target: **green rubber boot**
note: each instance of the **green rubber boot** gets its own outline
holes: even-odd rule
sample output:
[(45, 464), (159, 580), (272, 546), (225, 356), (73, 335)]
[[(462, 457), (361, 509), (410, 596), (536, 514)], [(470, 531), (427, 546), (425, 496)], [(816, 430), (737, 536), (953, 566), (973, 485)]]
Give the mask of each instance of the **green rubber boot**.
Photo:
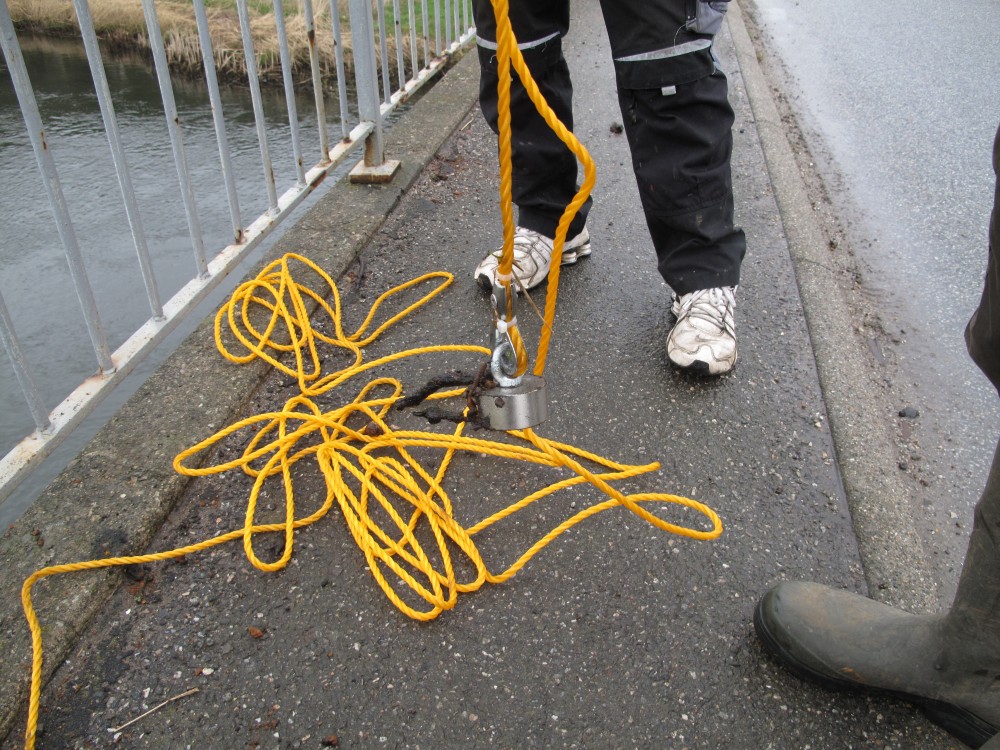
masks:
[(975, 522), (955, 601), (948, 613), (933, 615), (913, 615), (854, 594), (813, 583), (785, 582), (768, 591), (757, 605), (753, 619), (758, 638), (794, 673), (829, 687), (881, 692), (918, 704), (932, 721), (975, 749), (979, 748), (1000, 731), (1000, 456), (998, 452), (984, 493), (976, 509)]

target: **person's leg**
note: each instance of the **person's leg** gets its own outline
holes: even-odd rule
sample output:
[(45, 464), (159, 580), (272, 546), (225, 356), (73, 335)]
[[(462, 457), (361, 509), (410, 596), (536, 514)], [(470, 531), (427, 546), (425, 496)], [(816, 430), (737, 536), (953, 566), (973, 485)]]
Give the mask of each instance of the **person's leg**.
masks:
[(621, 109), (644, 212), (657, 256), (659, 272), (677, 295), (684, 295), (697, 290), (738, 285), (745, 246), (744, 232), (735, 226), (730, 163), (734, 115), (727, 98), (727, 80), (715, 63), (710, 36), (687, 30), (690, 3), (685, 0), (603, 0), (602, 5), (611, 44)]
[(829, 687), (881, 692), (916, 703), (931, 720), (975, 748), (1000, 731), (1000, 507), (1000, 453), (998, 449), (987, 486), (976, 509), (975, 522), (956, 598), (946, 614), (914, 615), (839, 589), (813, 583), (795, 581), (780, 583), (763, 596), (754, 612), (754, 627), (763, 645), (796, 675)]
[(721, 70), (688, 84), (678, 84), (674, 94), (664, 96), (657, 90), (622, 90), (621, 103), (645, 215), (657, 256), (659, 272), (677, 295), (684, 295), (700, 289), (738, 285), (745, 246), (743, 231), (734, 227), (734, 209), (730, 166), (733, 114), (726, 98), (727, 82)]
[[(513, 164), (513, 201), (518, 208), (518, 225), (552, 238), (563, 211), (577, 192), (577, 160), (539, 115), (516, 74), (511, 89), (512, 160)], [(569, 0), (512, 0), (509, 11), (511, 23), (521, 51), (536, 83), (551, 108), (568, 129), (573, 129), (572, 86), (569, 71), (562, 53), (562, 40), (569, 28)], [(473, 6), (478, 38), (478, 51), (481, 68), (480, 105), (485, 118), (495, 133), (498, 129), (496, 34), (494, 10), (489, 0), (474, 0)], [(589, 201), (572, 222), (567, 237), (572, 238), (584, 229)]]
[[(947, 614), (916, 616), (846, 592), (811, 583), (785, 582), (765, 593), (754, 613), (755, 629), (763, 644), (793, 672), (829, 686), (882, 691), (921, 705), (929, 717), (972, 747), (979, 747), (1000, 731), (1000, 446), (999, 442), (990, 475), (975, 511), (974, 524), (955, 599)], [(994, 168), (999, 176), (991, 222), (987, 275), (981, 302), (965, 333), (970, 355), (1000, 391), (1000, 277), (995, 256), (1000, 240), (1000, 129), (994, 144)]]
[(970, 356), (1000, 392), (1000, 268), (995, 255), (1000, 251), (1000, 128), (998, 128), (993, 148), (993, 166), (998, 178), (995, 189), (994, 204), (989, 232), (989, 253), (984, 288), (979, 307), (973, 315), (966, 329), (966, 341)]
[(696, 9), (707, 6), (694, 0), (601, 0), (614, 60), (620, 104), (643, 208), (657, 258), (659, 272), (674, 292), (673, 312), (677, 320), (667, 339), (667, 354), (673, 365), (712, 376), (732, 370), (737, 358), (734, 315), (735, 292), (746, 247), (745, 235), (734, 224), (734, 206), (731, 168), (733, 111), (727, 99), (727, 78), (718, 68), (712, 48), (712, 35), (695, 28)]

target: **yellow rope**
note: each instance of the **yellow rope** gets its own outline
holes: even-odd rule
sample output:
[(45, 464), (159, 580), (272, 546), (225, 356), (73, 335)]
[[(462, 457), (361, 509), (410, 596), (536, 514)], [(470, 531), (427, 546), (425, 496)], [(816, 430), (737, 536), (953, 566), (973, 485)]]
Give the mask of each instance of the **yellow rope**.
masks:
[[(325, 412), (316, 400), (359, 374), (407, 357), (455, 352), (490, 354), (487, 348), (469, 345), (440, 345), (420, 347), (364, 362), (363, 350), (391, 326), (434, 298), (452, 283), (453, 277), (443, 272), (424, 274), (381, 295), (354, 334), (344, 334), (338, 287), (324, 271), (307, 259), (291, 253), (268, 266), (258, 277), (240, 286), (215, 318), (215, 340), (222, 355), (236, 364), (260, 358), (297, 380), (300, 393), (287, 401), (282, 410), (243, 418), (176, 456), (173, 467), (185, 476), (204, 476), (238, 468), (254, 478), (242, 527), (198, 543), (162, 552), (49, 566), (26, 578), (20, 595), (32, 638), (32, 671), (25, 747), (34, 749), (40, 699), (43, 650), (41, 628), (30, 597), (33, 585), (47, 576), (173, 559), (241, 538), (250, 563), (264, 571), (280, 570), (292, 558), (295, 531), (323, 518), (336, 501), (377, 582), (394, 605), (411, 618), (428, 621), (456, 605), (458, 594), (475, 591), (485, 583), (502, 583), (516, 574), (527, 562), (562, 533), (596, 513), (622, 506), (662, 530), (700, 540), (716, 539), (722, 532), (721, 520), (711, 508), (694, 500), (665, 493), (624, 494), (610, 483), (658, 470), (660, 464), (627, 465), (540, 436), (530, 429), (508, 433), (519, 442), (509, 443), (467, 437), (461, 424), (450, 434), (394, 430), (385, 418), (404, 390), (399, 380), (379, 376), (362, 387), (353, 401)], [(501, 192), (504, 245), (497, 276), (507, 288), (508, 319), (512, 318), (511, 284), (514, 228), (511, 197), (510, 68), (514, 69), (544, 119), (583, 164), (586, 179), (561, 218), (556, 233), (542, 329), (534, 371), (543, 374), (551, 335), (562, 251), (569, 224), (594, 187), (595, 167), (587, 151), (547, 106), (520, 53), (507, 16), (508, 0), (494, 0), (498, 32)], [(443, 485), (448, 466), (459, 450), (569, 470), (573, 475), (550, 484), (467, 528), (455, 518), (451, 500)], [(472, 537), (516, 512), (559, 491), (588, 482), (609, 496), (564, 520), (527, 549), (501, 573), (490, 572)], [(326, 495), (318, 510), (296, 518), (292, 465), (313, 455), (326, 481)], [(285, 517), (282, 523), (256, 524), (256, 506), (265, 481), (280, 476), (285, 492)], [(255, 431), (240, 458), (196, 468), (186, 463), (240, 430)], [(708, 530), (686, 527), (662, 519), (643, 506), (652, 503), (676, 503), (704, 515), (712, 527)], [(398, 294), (430, 285), (431, 289), (369, 332), (380, 308)], [(283, 533), (285, 544), (281, 556), (273, 562), (262, 561), (254, 552), (253, 537), (263, 533)], [(319, 344), (346, 350), (353, 362), (333, 373), (322, 374)], [(302, 263), (324, 282), (322, 292), (298, 280), (290, 265)], [(413, 456), (412, 448), (441, 450), (440, 464), (430, 471)], [(332, 324), (332, 335), (319, 332), (307, 314), (310, 299)], [(516, 324), (509, 329), (518, 359), (518, 376), (526, 370), (528, 359)], [(387, 577), (389, 571), (408, 585), (412, 600), (403, 600)], [(472, 572), (460, 581), (452, 558), (461, 552)], [(243, 351), (235, 352), (224, 342), (223, 323)], [(269, 314), (262, 331), (252, 322), (262, 308)], [(457, 390), (435, 394), (430, 398), (451, 398), (462, 394)], [(288, 353), (294, 354), (294, 368), (281, 360)], [(418, 535), (435, 542), (428, 552)]]
[[(187, 476), (205, 476), (239, 468), (254, 478), (243, 527), (195, 544), (163, 552), (50, 566), (33, 573), (22, 585), (22, 603), (32, 636), (32, 668), (26, 748), (34, 748), (41, 685), (42, 635), (30, 595), (35, 582), (52, 575), (172, 559), (241, 538), (250, 563), (264, 571), (276, 571), (288, 563), (294, 550), (294, 532), (323, 518), (336, 501), (375, 578), (393, 604), (413, 619), (429, 620), (455, 605), (458, 594), (474, 591), (484, 584), (505, 582), (561, 533), (595, 514), (621, 505), (663, 530), (698, 539), (713, 539), (723, 530), (715, 511), (694, 500), (663, 493), (624, 494), (609, 483), (657, 470), (660, 464), (627, 465), (542, 437), (531, 430), (509, 432), (518, 442), (508, 443), (465, 436), (461, 424), (450, 434), (392, 429), (386, 418), (403, 391), (399, 380), (376, 376), (346, 404), (324, 411), (318, 400), (357, 375), (407, 357), (458, 352), (488, 355), (485, 347), (466, 345), (436, 345), (411, 349), (365, 362), (362, 349), (408, 313), (427, 303), (453, 282), (449, 273), (427, 274), (382, 294), (355, 333), (344, 334), (339, 295), (334, 281), (310, 260), (290, 254), (267, 267), (259, 277), (242, 285), (216, 317), (216, 341), (225, 358), (240, 364), (258, 357), (297, 379), (301, 390), (278, 411), (259, 414), (237, 421), (176, 456), (174, 469)], [(466, 529), (455, 517), (451, 499), (443, 486), (446, 470), (458, 450), (571, 470), (573, 475), (546, 486)], [(501, 573), (490, 572), (472, 537), (512, 514), (565, 488), (590, 482), (609, 498), (582, 510), (553, 528)], [(327, 493), (319, 509), (297, 518), (292, 465), (312, 455), (326, 480)], [(286, 497), (283, 523), (256, 523), (256, 507), (264, 482), (271, 477), (281, 477)], [(196, 468), (188, 463), (240, 430), (252, 433), (241, 457)], [(642, 507), (651, 503), (676, 503), (705, 515), (712, 528), (705, 530), (672, 524)], [(433, 284), (430, 290), (367, 334), (380, 307), (401, 292)], [(271, 563), (260, 559), (254, 551), (254, 537), (263, 533), (282, 533), (286, 542), (281, 556)], [(340, 370), (322, 375), (318, 342), (347, 351), (352, 362)], [(317, 300), (332, 326), (333, 335), (321, 334), (306, 315), (305, 299)], [(292, 265), (303, 264), (320, 277), (326, 286), (322, 293), (294, 280)], [(437, 449), (443, 456), (435, 469), (428, 469), (413, 456), (413, 448)], [(414, 597), (409, 601), (400, 596), (387, 576), (391, 573), (407, 584)], [(474, 573), (460, 581), (452, 557), (459, 552)], [(268, 323), (260, 330), (252, 324), (255, 309), (268, 312)], [(223, 321), (242, 350), (235, 351), (223, 341)], [(461, 396), (460, 389), (432, 395), (432, 399)], [(289, 368), (278, 357), (293, 353), (296, 367)], [(417, 536), (434, 539), (431, 551), (426, 550)], [(274, 342), (279, 333), (290, 343)]]
[[(513, 263), (513, 245), (514, 227), (512, 201), (512, 172), (510, 110), (510, 67), (516, 72), (530, 99), (546, 123), (577, 157), (584, 169), (584, 179), (579, 189), (564, 211), (557, 225), (549, 274), (543, 325), (536, 354), (533, 372), (536, 376), (543, 376), (553, 328), (563, 248), (570, 224), (591, 193), (596, 181), (596, 168), (588, 151), (576, 137), (558, 118), (546, 101), (533, 78), (519, 49), (509, 19), (508, 0), (493, 0), (497, 29), (498, 103), (499, 158), (500, 164), (500, 201), (504, 232), (504, 243), (496, 275), (503, 285), (509, 286)], [(519, 358), (519, 371), (522, 364)]]

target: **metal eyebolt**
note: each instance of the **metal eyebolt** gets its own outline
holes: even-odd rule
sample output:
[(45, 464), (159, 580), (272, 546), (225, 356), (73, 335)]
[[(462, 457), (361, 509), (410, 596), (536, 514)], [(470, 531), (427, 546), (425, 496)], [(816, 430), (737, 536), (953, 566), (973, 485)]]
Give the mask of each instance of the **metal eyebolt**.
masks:
[[(505, 325), (514, 318), (507, 319), (508, 307), (508, 295), (513, 296), (513, 290), (498, 281), (494, 281), (491, 299), (494, 310), (495, 327), (492, 333), (492, 339), (491, 374), (499, 386), (505, 388), (512, 388), (518, 386), (523, 381), (523, 376), (516, 376), (518, 364), (516, 351)], [(510, 312), (513, 317), (514, 297), (510, 301)]]
[(491, 374), (498, 385), (503, 388), (512, 388), (518, 386), (522, 382), (523, 376), (516, 376), (517, 366), (517, 355), (508, 333), (496, 330), (494, 334), (494, 345), (491, 360)]

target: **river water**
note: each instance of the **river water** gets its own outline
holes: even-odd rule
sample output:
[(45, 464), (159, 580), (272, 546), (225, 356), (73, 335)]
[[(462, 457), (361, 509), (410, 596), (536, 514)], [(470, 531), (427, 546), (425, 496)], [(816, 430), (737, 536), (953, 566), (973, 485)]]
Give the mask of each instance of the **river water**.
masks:
[[(112, 351), (151, 316), (88, 66), (80, 41), (20, 38), (46, 132)], [(53, 408), (97, 366), (44, 189), (6, 66), (0, 61), (0, 206), (0, 286), (48, 409)], [(156, 77), (151, 67), (140, 59), (112, 59), (105, 55), (105, 65), (124, 146), (163, 302), (195, 275), (194, 257)], [(175, 78), (174, 89), (207, 253), (210, 257), (229, 242), (232, 231), (206, 87), (201, 82)], [(244, 227), (265, 210), (268, 204), (249, 91), (230, 87), (222, 92), (223, 105)], [(45, 469), (27, 480), (0, 509), (0, 529), (16, 519), (39, 491), (170, 351), (169, 341), (60, 449)], [(295, 175), (285, 98), (281, 89), (263, 93), (269, 145), (279, 195), (295, 183)], [(35, 428), (7, 357), (0, 346), (0, 456)], [(297, 104), (305, 164), (318, 162), (320, 153), (311, 88), (304, 85)], [(183, 330), (190, 331), (223, 296), (220, 291), (211, 302), (204, 303)], [(273, 235), (243, 266), (260, 257), (277, 237)], [(339, 137), (339, 124), (331, 124), (331, 140)], [(230, 289), (242, 274), (231, 274)]]

